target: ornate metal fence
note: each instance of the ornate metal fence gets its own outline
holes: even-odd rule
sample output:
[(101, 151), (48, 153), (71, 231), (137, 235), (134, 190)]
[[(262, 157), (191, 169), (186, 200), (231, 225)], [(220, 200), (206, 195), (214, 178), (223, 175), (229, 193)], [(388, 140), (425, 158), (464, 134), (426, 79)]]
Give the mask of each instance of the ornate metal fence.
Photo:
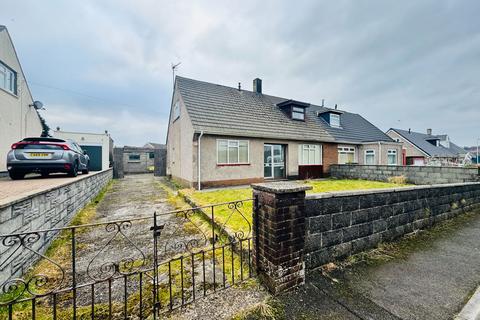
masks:
[(154, 319), (161, 314), (185, 305), (218, 290), (230, 287), (252, 276), (252, 245), (251, 211), (253, 199), (243, 200), (163, 213), (155, 213), (151, 216), (52, 229), (20, 232), (0, 236), (0, 274), (5, 280), (0, 286), (0, 319), (33, 319), (37, 318), (66, 319), (143, 319), (153, 315)]

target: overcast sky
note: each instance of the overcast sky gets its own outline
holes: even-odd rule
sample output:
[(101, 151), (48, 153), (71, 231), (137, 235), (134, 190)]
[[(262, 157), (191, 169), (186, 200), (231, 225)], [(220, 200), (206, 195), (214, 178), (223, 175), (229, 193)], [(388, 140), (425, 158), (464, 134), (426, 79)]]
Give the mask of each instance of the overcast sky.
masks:
[(241, 82), (244, 88), (251, 89), (254, 77), (262, 77), (264, 93), (320, 104), (324, 98), (328, 107), (338, 103), (339, 108), (360, 114), (383, 130), (394, 127), (424, 132), (429, 127), (436, 133), (448, 133), (453, 141), (461, 145), (474, 145), (480, 134), (480, 1), (467, 1), (355, 1), (258, 1), (152, 1), (88, 0), (76, 1), (0, 0), (0, 23), (8, 26), (35, 99), (43, 102), (48, 110), (41, 112), (51, 127), (69, 131), (102, 132), (109, 129), (117, 145), (143, 145), (146, 141), (165, 142), (172, 88), (171, 62), (181, 62), (178, 75), (231, 86)]

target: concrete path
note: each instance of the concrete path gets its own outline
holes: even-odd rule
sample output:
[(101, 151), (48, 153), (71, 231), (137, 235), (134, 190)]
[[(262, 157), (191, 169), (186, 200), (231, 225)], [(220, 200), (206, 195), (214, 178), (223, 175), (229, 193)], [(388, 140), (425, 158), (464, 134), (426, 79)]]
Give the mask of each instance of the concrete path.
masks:
[(309, 319), (311, 314), (318, 315), (312, 319), (437, 319), (452, 319), (458, 314), (480, 283), (480, 214), (474, 214), (458, 218), (442, 226), (417, 237), (400, 241), (398, 246), (403, 252), (395, 258), (383, 263), (365, 264), (348, 267), (344, 270), (330, 273), (327, 277), (319, 271), (310, 272), (305, 289), (286, 295), (281, 299), (287, 304), (288, 318)]

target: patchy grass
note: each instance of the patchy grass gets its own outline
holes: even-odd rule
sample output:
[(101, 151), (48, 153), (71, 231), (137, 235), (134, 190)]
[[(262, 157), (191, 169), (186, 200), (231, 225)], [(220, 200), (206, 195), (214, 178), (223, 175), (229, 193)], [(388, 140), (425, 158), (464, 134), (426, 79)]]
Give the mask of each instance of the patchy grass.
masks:
[[(221, 225), (225, 225), (228, 230), (235, 232), (241, 231), (248, 232), (252, 223), (252, 201), (245, 201), (240, 206), (234, 207), (227, 205), (222, 205), (215, 207), (215, 221)], [(310, 185), (313, 189), (308, 191), (308, 193), (316, 193), (340, 191), (373, 189), (386, 188), (392, 188), (402, 186), (406, 186), (406, 184), (402, 184), (364, 180), (343, 180), (330, 179), (326, 180), (308, 180), (303, 183)], [(197, 191), (193, 189), (181, 189), (181, 193), (191, 199), (199, 206), (207, 206), (212, 204), (228, 202), (252, 198), (252, 190), (249, 186), (248, 188), (227, 188), (219, 190), (209, 191)], [(210, 214), (210, 208), (207, 208), (205, 213)]]
[(328, 180), (308, 180), (304, 182), (312, 187), (312, 190), (307, 191), (307, 193), (316, 193), (331, 192), (340, 191), (363, 190), (371, 189), (392, 188), (406, 186), (408, 184), (400, 183), (395, 183), (375, 181), (365, 180), (339, 179), (340, 180), (330, 179)]
[(265, 300), (253, 305), (249, 308), (240, 312), (232, 317), (231, 320), (274, 320), (285, 319), (285, 315), (284, 306), (277, 300), (269, 295)]

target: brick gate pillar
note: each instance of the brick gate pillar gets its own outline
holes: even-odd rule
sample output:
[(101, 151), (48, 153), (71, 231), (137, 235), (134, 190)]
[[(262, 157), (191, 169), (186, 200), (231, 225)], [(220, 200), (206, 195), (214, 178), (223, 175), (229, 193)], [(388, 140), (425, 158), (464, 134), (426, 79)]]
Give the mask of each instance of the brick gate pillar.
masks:
[(305, 191), (312, 187), (292, 182), (272, 182), (252, 185), (255, 202), (253, 213), (254, 266), (260, 279), (273, 294), (289, 290), (304, 283), (305, 279), (304, 251), (305, 239)]

